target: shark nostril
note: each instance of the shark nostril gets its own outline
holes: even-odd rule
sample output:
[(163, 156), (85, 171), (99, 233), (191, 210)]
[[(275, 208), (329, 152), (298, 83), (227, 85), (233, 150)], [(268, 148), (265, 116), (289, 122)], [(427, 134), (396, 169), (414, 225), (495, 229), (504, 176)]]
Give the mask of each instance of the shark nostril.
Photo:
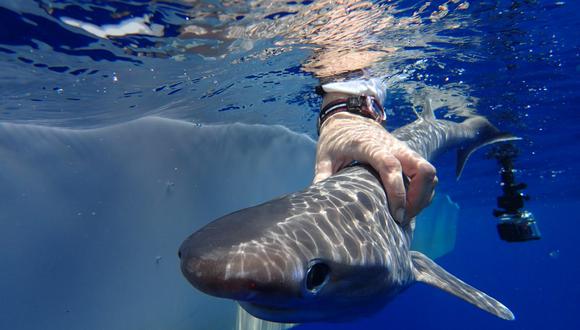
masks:
[(330, 267), (326, 264), (320, 261), (313, 261), (309, 267), (306, 274), (305, 283), (306, 289), (311, 293), (317, 293), (327, 282), (329, 278), (330, 272)]
[(178, 257), (180, 260), (182, 255), (181, 254), (181, 250), (179, 250), (178, 253)]

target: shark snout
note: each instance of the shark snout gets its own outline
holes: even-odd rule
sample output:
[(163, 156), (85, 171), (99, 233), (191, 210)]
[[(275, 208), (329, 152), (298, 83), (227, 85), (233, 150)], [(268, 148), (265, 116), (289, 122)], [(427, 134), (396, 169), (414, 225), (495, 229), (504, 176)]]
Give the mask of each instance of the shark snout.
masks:
[(182, 254), (181, 263), (181, 268), (182, 272), (189, 282), (197, 289), (207, 294), (218, 297), (239, 300), (250, 300), (255, 294), (252, 289), (255, 285), (249, 280), (245, 279), (239, 279), (227, 278), (226, 270), (223, 266), (223, 261), (212, 259), (206, 259), (202, 257), (191, 256), (185, 257)]
[(196, 289), (213, 296), (265, 305), (274, 305), (281, 308), (302, 295), (304, 274), (309, 259), (303, 258), (296, 245), (284, 240), (285, 235), (267, 231), (263, 223), (272, 221), (272, 217), (289, 207), (285, 201), (283, 205), (273, 204), (264, 206), (267, 210), (251, 208), (227, 215), (201, 228), (188, 237), (182, 244), (178, 253), (180, 260), (182, 273)]
[(180, 248), (178, 253), (181, 263), (181, 271), (188, 281), (197, 289), (207, 294), (218, 297), (239, 300), (248, 300), (252, 295), (252, 285), (249, 281), (242, 279), (233, 279), (228, 277), (227, 265), (228, 261), (226, 257), (218, 251), (204, 248), (200, 248), (197, 244), (193, 244), (189, 240), (184, 242)]
[(268, 302), (272, 300), (277, 301), (281, 298), (286, 298), (296, 295), (300, 285), (287, 276), (296, 272), (285, 269), (282, 262), (266, 262), (269, 258), (258, 253), (240, 252), (236, 247), (212, 244), (199, 244), (194, 235), (184, 242), (179, 250), (178, 255), (180, 259), (182, 273), (195, 288), (207, 294), (217, 297), (250, 302)]

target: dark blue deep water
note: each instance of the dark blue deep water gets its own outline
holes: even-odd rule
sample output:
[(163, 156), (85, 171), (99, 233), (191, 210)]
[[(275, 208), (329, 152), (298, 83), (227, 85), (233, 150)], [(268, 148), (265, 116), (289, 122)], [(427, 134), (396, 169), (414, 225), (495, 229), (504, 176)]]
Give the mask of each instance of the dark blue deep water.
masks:
[[(454, 180), (454, 156), (445, 155), (435, 163), (439, 174), (439, 188), (461, 206), (454, 250), (436, 261), (456, 276), (500, 300), (516, 314), (516, 321), (503, 321), (422, 283), (411, 287), (375, 315), (345, 323), (302, 324), (298, 329), (579, 329), (580, 283), (580, 147), (580, 79), (580, 4), (576, 1), (433, 1), (425, 5), (419, 1), (146, 1), (0, 0), (0, 329), (234, 329), (235, 306), (194, 291), (180, 274), (176, 252), (181, 240), (197, 228), (219, 216), (307, 186), (312, 175), (316, 119), (320, 100), (314, 92), (315, 85), (346, 73), (325, 71), (339, 56), (380, 54), (359, 67), (367, 74), (387, 81), (388, 130), (410, 122), (427, 97), (433, 100), (437, 116), (456, 120), (472, 114), (484, 115), (498, 127), (522, 138), (518, 143), (517, 180), (528, 183), (526, 208), (535, 215), (543, 235), (540, 241), (507, 244), (498, 238), (492, 213), (500, 188), (497, 164), (481, 151), (473, 156), (459, 181)], [(329, 25), (334, 14), (345, 15), (346, 24)], [(120, 29), (132, 21), (141, 30)], [(389, 16), (379, 30), (372, 28)]]

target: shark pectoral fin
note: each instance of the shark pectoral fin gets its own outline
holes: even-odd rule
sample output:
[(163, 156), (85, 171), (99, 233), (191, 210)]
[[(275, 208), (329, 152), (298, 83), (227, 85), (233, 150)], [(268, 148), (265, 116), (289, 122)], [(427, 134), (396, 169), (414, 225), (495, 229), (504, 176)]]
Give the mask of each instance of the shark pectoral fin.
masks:
[(486, 119), (480, 116), (475, 116), (464, 121), (462, 124), (477, 132), (477, 138), (475, 142), (458, 149), (457, 153), (456, 174), (456, 178), (459, 179), (462, 173), (466, 163), (471, 154), (478, 149), (487, 145), (495, 143), (522, 139), (509, 133), (501, 132)]
[(426, 256), (416, 251), (411, 251), (412, 262), (414, 267), (414, 275), (416, 280), (439, 288), (460, 298), (488, 312), (506, 320), (514, 320), (515, 318), (512, 312), (506, 307), (495, 299), (465, 283), (446, 271)]

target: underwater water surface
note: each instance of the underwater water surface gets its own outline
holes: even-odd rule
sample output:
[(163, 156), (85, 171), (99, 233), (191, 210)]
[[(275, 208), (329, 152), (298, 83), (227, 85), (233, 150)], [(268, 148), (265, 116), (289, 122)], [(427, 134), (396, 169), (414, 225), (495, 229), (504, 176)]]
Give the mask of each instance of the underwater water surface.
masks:
[(535, 214), (543, 237), (538, 241), (511, 244), (499, 240), (492, 211), (501, 192), (497, 164), (482, 151), (472, 156), (459, 182), (454, 178), (455, 158), (450, 152), (437, 161), (440, 191), (448, 194), (460, 207), (454, 249), (436, 261), (460, 278), (500, 300), (516, 314), (516, 321), (502, 321), (436, 289), (417, 283), (372, 317), (341, 323), (300, 324), (295, 329), (579, 329), (580, 277), (579, 173), (580, 5), (573, 1), (193, 1), (182, 0), (142, 1), (0, 0), (0, 329), (235, 329), (236, 304), (196, 292), (180, 274), (177, 250), (184, 237), (221, 215), (304, 188), (312, 180), (319, 99), (313, 88), (321, 82), (358, 77), (380, 77), (387, 85), (388, 130), (412, 121), (429, 98), (438, 117), (456, 120), (474, 114), (484, 115), (501, 129), (523, 138), (518, 142), (517, 179), (528, 184), (526, 208)]

